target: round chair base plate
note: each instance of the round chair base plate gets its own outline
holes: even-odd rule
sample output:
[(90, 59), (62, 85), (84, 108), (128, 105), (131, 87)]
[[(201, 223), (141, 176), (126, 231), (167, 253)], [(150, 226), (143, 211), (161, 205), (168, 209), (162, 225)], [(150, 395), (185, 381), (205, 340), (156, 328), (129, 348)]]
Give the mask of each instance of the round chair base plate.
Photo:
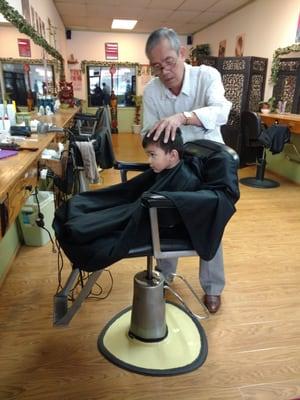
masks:
[(98, 341), (98, 349), (107, 359), (116, 365), (127, 370), (146, 375), (159, 376), (167, 376), (180, 374), (189, 372), (198, 368), (205, 362), (207, 355), (207, 341), (205, 333), (198, 320), (192, 317), (183, 309), (179, 306), (170, 302), (166, 302), (166, 321), (168, 329), (168, 336), (159, 342), (144, 342), (131, 337), (128, 334), (131, 318), (131, 307), (129, 307), (119, 313), (108, 323), (99, 336)]
[(241, 178), (239, 182), (247, 186), (258, 188), (274, 188), (280, 186), (279, 182), (269, 179), (266, 178), (262, 180), (257, 179), (253, 177), (248, 177), (244, 178)]

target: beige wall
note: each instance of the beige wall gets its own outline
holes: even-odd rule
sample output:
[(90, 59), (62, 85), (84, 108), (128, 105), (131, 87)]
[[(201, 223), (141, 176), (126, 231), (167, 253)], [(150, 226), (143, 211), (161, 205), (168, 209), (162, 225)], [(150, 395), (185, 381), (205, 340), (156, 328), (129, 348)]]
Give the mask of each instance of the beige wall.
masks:
[[(9, 58), (7, 57), (16, 58), (22, 58), (19, 56), (17, 38), (28, 38), (28, 36), (24, 34), (19, 32), (14, 26), (0, 26), (0, 39), (1, 43), (5, 42), (5, 46), (1, 45), (0, 48), (0, 58)], [(39, 59), (42, 58), (42, 49), (38, 46), (33, 43), (32, 39), (29, 38), (31, 43), (31, 58)]]
[[(254, 56), (265, 57), (269, 59), (268, 66), (268, 76), (267, 81), (269, 81), (270, 72), (273, 54), (276, 49), (280, 47), (285, 47), (294, 43), (295, 39), (300, 5), (299, 0), (256, 0), (237, 12), (195, 35), (193, 42), (194, 44), (209, 43), (212, 50), (212, 55), (218, 55), (219, 41), (226, 39), (227, 43), (225, 56), (234, 56), (236, 35), (245, 33), (244, 56)], [(270, 97), (272, 93), (272, 86), (268, 83), (266, 87), (266, 98)]]
[[(46, 29), (46, 39), (48, 43), (54, 47), (54, 42), (53, 37), (49, 37), (48, 24), (48, 17), (50, 20), (52, 25), (56, 27), (56, 49), (60, 52), (64, 59), (66, 59), (66, 49), (65, 28), (59, 15), (52, 1), (48, 0), (46, 1), (34, 0), (30, 0), (30, 4), (35, 10), (45, 25)], [(13, 26), (7, 24), (0, 26), (0, 58), (6, 58), (10, 57), (15, 58), (19, 58), (17, 39), (20, 38), (27, 38), (27, 35), (21, 33)], [(43, 54), (43, 49), (39, 46), (35, 45), (32, 39), (30, 38), (31, 45), (31, 58), (42, 58)]]

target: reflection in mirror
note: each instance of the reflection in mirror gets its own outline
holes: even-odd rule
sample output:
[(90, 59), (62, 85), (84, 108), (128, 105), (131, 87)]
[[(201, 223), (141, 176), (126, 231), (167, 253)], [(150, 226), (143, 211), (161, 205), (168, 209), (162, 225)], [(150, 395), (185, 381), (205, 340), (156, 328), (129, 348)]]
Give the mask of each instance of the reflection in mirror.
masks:
[(18, 108), (31, 105), (30, 108), (34, 108), (37, 104), (37, 100), (39, 96), (48, 95), (55, 95), (55, 87), (54, 70), (53, 65), (44, 65), (42, 60), (32, 60), (30, 59), (28, 63), (20, 59), (19, 62), (8, 60), (2, 61), (3, 87), (4, 85), (4, 99), (9, 102), (15, 101)]
[(111, 92), (113, 90), (118, 99), (118, 106), (124, 106), (129, 107), (134, 106), (134, 102), (132, 96), (136, 94), (136, 65), (129, 65), (118, 63), (114, 66), (114, 72), (112, 76), (111, 71), (111, 66), (106, 64), (102, 65), (100, 63), (97, 65), (87, 65), (86, 69), (87, 73), (87, 78), (88, 106), (94, 107), (98, 107), (105, 104), (109, 104)]

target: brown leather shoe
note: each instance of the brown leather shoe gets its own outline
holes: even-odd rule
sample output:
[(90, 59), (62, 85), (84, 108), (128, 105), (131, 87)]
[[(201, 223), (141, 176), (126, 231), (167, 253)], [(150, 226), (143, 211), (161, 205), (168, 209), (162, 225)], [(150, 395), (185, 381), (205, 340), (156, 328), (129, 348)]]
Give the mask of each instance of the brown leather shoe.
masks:
[(211, 295), (205, 294), (204, 299), (204, 303), (210, 313), (215, 313), (219, 310), (221, 303), (221, 296), (219, 295)]

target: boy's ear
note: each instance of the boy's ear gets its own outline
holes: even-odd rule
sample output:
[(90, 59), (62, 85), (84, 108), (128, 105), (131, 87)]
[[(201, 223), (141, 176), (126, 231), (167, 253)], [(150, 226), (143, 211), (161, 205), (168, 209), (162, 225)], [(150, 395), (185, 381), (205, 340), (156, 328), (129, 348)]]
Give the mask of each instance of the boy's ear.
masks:
[(171, 157), (175, 160), (179, 159), (179, 155), (177, 150), (173, 149), (172, 151), (171, 149)]

